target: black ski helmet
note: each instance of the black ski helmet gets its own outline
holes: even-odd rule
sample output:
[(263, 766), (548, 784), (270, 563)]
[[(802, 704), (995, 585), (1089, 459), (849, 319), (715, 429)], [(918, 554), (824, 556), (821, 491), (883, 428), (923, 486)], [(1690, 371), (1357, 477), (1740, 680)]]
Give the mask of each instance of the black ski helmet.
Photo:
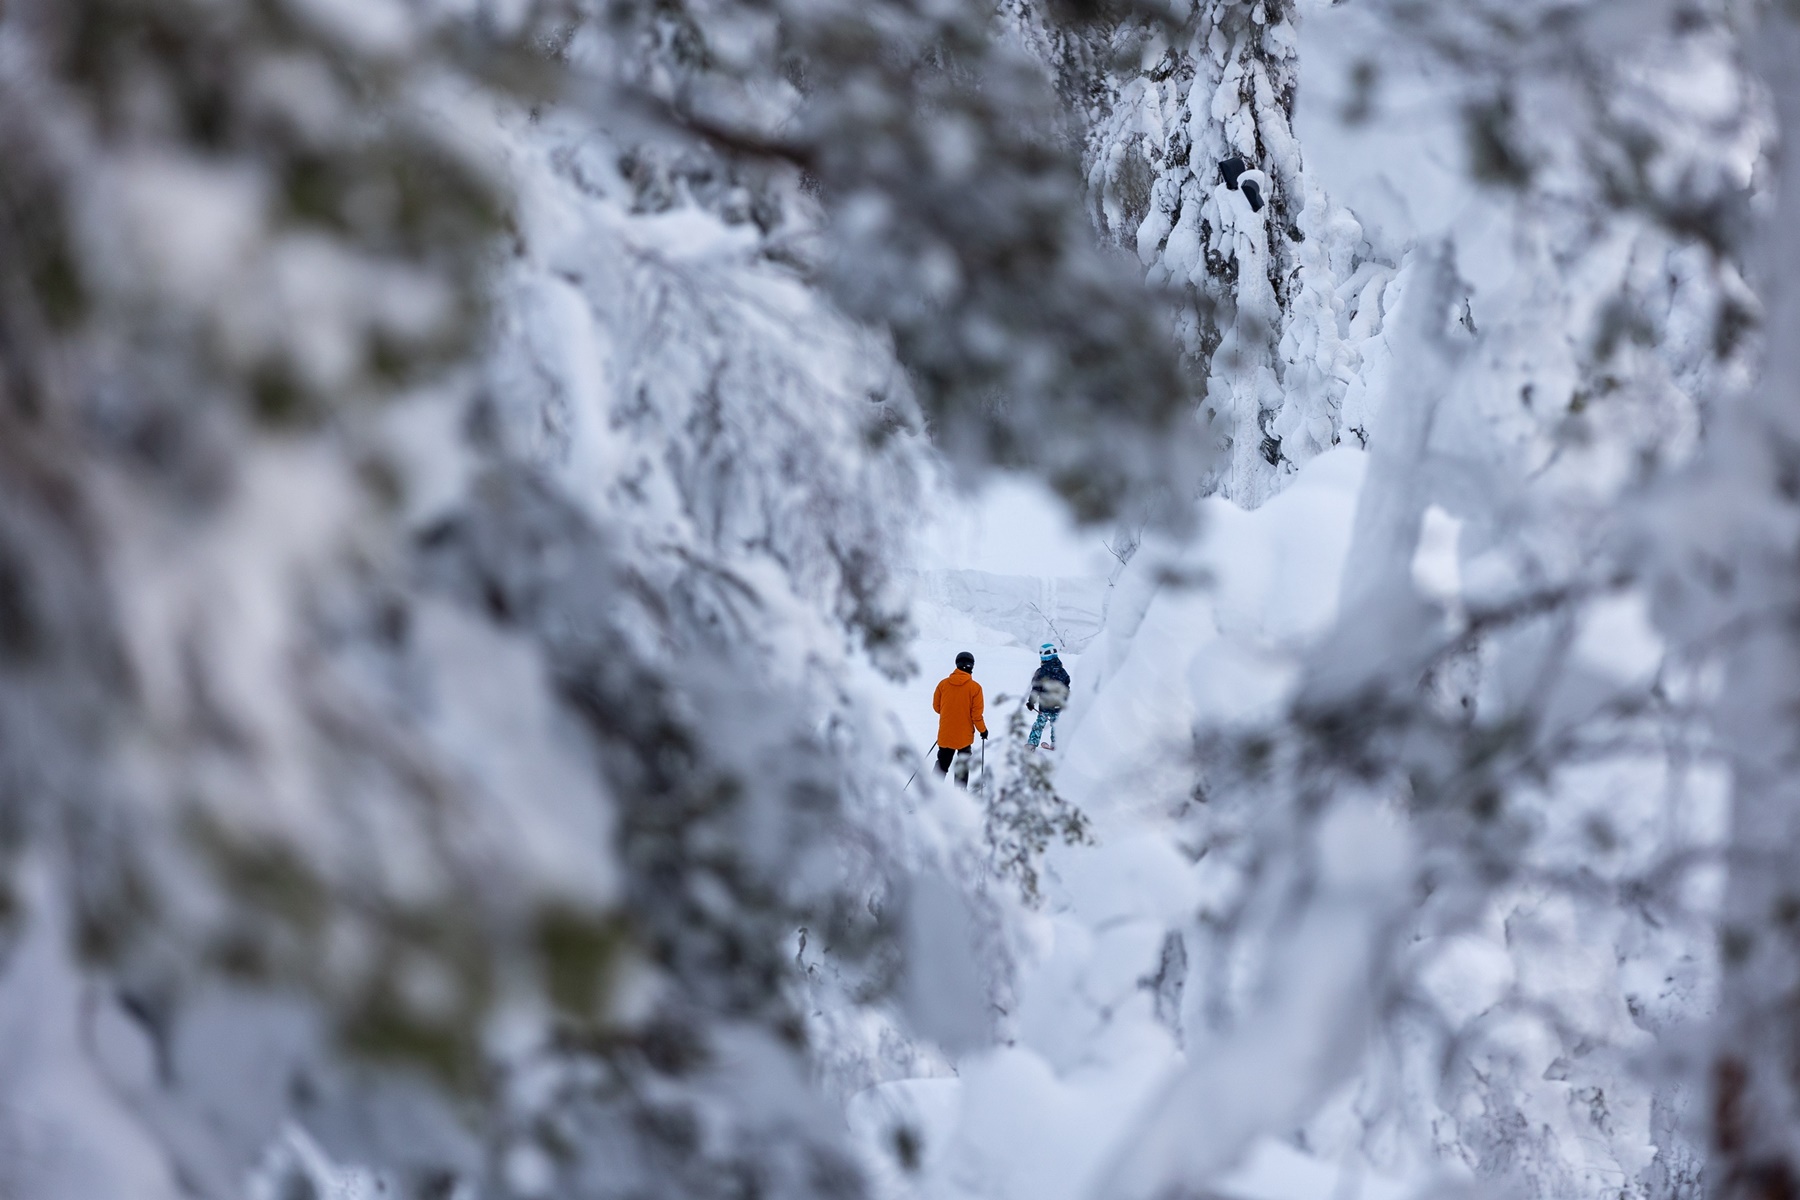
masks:
[(958, 669), (968, 671), (972, 671), (975, 661), (973, 654), (967, 651), (963, 651), (958, 653), (955, 659), (955, 664)]

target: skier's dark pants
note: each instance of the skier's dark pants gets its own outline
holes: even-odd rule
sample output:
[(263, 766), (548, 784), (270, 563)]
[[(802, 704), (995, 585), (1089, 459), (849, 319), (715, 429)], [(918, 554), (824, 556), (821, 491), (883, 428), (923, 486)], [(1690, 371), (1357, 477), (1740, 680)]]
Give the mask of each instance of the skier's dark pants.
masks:
[(937, 769), (940, 775), (947, 775), (954, 760), (961, 758), (957, 763), (956, 782), (959, 786), (967, 787), (972, 746), (959, 748), (951, 748), (939, 747), (937, 755)]

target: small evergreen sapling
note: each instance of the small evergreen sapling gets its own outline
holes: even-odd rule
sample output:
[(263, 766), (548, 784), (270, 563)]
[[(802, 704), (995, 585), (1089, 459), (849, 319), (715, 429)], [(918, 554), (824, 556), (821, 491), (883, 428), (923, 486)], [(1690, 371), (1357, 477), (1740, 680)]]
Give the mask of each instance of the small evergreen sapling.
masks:
[[(1055, 791), (1051, 758), (1026, 750), (1027, 718), (1023, 705), (1015, 705), (1008, 717), (1003, 766), (988, 786), (984, 830), (990, 865), (995, 874), (1016, 883), (1026, 904), (1034, 906), (1041, 902), (1041, 872), (1043, 856), (1054, 839), (1068, 845), (1090, 844), (1094, 841), (1086, 814)], [(996, 697), (1001, 704), (1008, 698)]]

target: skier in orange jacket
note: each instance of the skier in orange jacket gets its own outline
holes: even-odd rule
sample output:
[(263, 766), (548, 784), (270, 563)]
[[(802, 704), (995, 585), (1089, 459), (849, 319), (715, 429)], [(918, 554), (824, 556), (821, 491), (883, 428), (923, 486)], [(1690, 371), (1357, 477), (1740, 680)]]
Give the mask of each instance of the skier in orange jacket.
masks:
[(955, 657), (956, 670), (938, 684), (933, 696), (933, 708), (939, 715), (937, 770), (947, 776), (953, 761), (958, 760), (956, 780), (959, 786), (968, 787), (968, 763), (976, 731), (984, 741), (989, 737), (983, 714), (983, 689), (973, 678), (974, 655), (964, 650)]

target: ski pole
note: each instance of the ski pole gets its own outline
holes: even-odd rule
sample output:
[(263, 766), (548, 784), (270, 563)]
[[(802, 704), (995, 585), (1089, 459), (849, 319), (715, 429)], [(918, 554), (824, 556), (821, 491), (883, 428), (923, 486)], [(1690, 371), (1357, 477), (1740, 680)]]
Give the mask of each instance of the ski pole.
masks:
[[(909, 778), (906, 784), (903, 788), (903, 793), (907, 791), (917, 775), (919, 769), (915, 768), (915, 770)], [(931, 752), (937, 748), (937, 743), (935, 739), (930, 748), (928, 749), (927, 754), (929, 756)]]

